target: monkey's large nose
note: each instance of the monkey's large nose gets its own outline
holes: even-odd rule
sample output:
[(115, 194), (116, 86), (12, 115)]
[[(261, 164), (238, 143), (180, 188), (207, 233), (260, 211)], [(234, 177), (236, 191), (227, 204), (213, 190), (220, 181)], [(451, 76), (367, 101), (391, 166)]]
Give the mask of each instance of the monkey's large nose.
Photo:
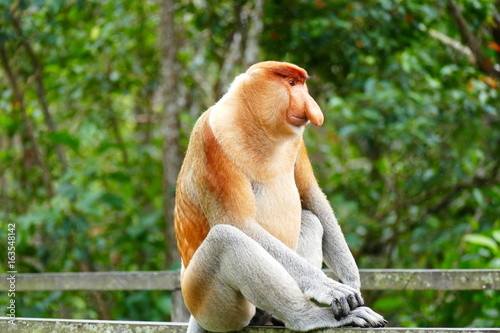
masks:
[(316, 102), (311, 96), (307, 96), (306, 101), (306, 114), (311, 123), (315, 125), (316, 126), (320, 126), (323, 124), (324, 120), (324, 116), (319, 106)]

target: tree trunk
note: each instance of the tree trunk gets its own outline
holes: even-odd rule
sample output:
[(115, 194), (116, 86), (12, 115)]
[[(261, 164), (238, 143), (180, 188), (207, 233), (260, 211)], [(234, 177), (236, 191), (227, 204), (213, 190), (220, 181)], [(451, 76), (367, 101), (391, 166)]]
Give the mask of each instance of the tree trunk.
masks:
[[(12, 22), (18, 36), (23, 41), (23, 45), (32, 63), (34, 70), (34, 74), (37, 94), (40, 102), (42, 112), (43, 112), (46, 123), (49, 129), (50, 133), (56, 133), (56, 126), (52, 118), (49, 108), (46, 96), (46, 92), (44, 84), (43, 70), (43, 66), (31, 45), (28, 38), (24, 37), (20, 19), (13, 13), (11, 13)], [(55, 148), (64, 173), (67, 169), (67, 162), (63, 148), (60, 144), (56, 144)]]
[(264, 0), (256, 0), (251, 15), (252, 21), (248, 32), (244, 57), (243, 66), (244, 69), (252, 65), (260, 60), (259, 52), (260, 52), (259, 44), (259, 40), (263, 30), (263, 24)]
[(15, 108), (19, 108), (22, 114), (26, 133), (31, 145), (31, 149), (34, 155), (35, 159), (41, 170), (41, 175), (49, 198), (53, 197), (54, 193), (53, 189), (51, 176), (44, 157), (39, 147), (40, 146), (36, 137), (34, 127), (31, 120), (28, 115), (25, 106), (23, 93), (19, 86), (15, 75), (10, 65), (6, 50), (4, 46), (0, 44), (0, 57), (1, 63), (7, 75), (13, 91), (15, 100), (14, 101)]
[(167, 268), (180, 261), (180, 257), (177, 250), (176, 241), (173, 225), (173, 214), (175, 202), (175, 185), (180, 168), (182, 159), (179, 150), (179, 107), (177, 98), (178, 94), (178, 77), (179, 65), (176, 58), (176, 54), (178, 49), (174, 20), (174, 10), (175, 0), (161, 0), (160, 4), (161, 12), (159, 31), (161, 54), (161, 80), (157, 95), (159, 104), (162, 110), (163, 150), (163, 177), (162, 181), (164, 202), (164, 214), (166, 222), (165, 239), (167, 247), (165, 258), (165, 263)]
[(241, 66), (243, 71), (253, 64), (259, 61), (259, 54), (260, 50), (259, 46), (259, 42), (263, 29), (263, 20), (264, 0), (256, 0), (252, 6), (252, 2), (245, 5), (243, 1), (236, 1), (233, 3), (237, 29), (232, 36), (231, 42), (224, 58), (220, 73), (219, 80), (216, 86), (217, 96), (223, 95), (226, 91), (235, 74), (240, 71), (235, 71), (236, 66)]

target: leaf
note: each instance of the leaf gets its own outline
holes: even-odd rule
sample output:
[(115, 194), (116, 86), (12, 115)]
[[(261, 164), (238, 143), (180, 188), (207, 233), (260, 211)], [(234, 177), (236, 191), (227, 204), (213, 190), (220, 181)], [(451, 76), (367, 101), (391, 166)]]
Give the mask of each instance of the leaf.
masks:
[(112, 179), (121, 183), (129, 183), (131, 179), (129, 175), (124, 172), (113, 172), (106, 175), (111, 179)]
[(165, 314), (171, 313), (171, 305), (172, 303), (170, 295), (168, 295), (166, 294), (159, 297), (154, 298), (154, 302), (157, 308), (160, 309), (161, 312)]
[(101, 31), (100, 27), (97, 26), (93, 26), (90, 32), (90, 36), (89, 36), (92, 41), (94, 41), (98, 39), (101, 33)]
[(62, 196), (71, 200), (75, 200), (78, 194), (76, 189), (74, 185), (66, 183), (65, 184), (61, 184), (57, 190), (58, 194), (59, 194)]
[(369, 79), (365, 81), (364, 88), (366, 94), (373, 94), (375, 90), (375, 88), (377, 81), (373, 78), (369, 78)]
[(495, 89), (499, 88), (498, 87), (498, 83), (496, 79), (490, 76), (484, 76), (480, 78), (481, 80), (481, 81)]
[(500, 52), (500, 45), (498, 43), (491, 41), (489, 43), (488, 41), (488, 46), (492, 49), (498, 52)]
[(110, 193), (105, 193), (100, 196), (99, 201), (103, 202), (107, 204), (116, 209), (123, 209), (125, 205), (124, 204), (123, 199), (117, 195)]
[(464, 241), (476, 245), (488, 248), (489, 249), (494, 253), (498, 253), (499, 252), (499, 248), (497, 243), (491, 238), (480, 234), (469, 234), (464, 236)]
[(500, 243), (500, 230), (496, 230), (494, 231), (493, 231), (492, 235), (495, 240), (499, 243)]
[(375, 308), (380, 311), (389, 311), (400, 308), (400, 307), (404, 307), (406, 303), (406, 301), (400, 297), (387, 297), (385, 298), (381, 298), (377, 300), (373, 306)]
[(316, 7), (320, 9), (324, 8), (325, 5), (323, 1), (319, 0), (317, 0), (315, 4), (316, 4)]
[(478, 204), (481, 207), (485, 206), (485, 202), (484, 197), (482, 193), (478, 188), (474, 188), (472, 191), (472, 193)]
[(353, 133), (357, 131), (357, 125), (355, 124), (348, 124), (350, 125), (343, 126), (343, 127), (339, 129), (339, 136), (344, 138), (349, 136), (352, 132)]
[(56, 144), (62, 144), (66, 145), (70, 147), (74, 150), (77, 151), (79, 148), (80, 144), (79, 140), (78, 140), (67, 132), (65, 131), (60, 131), (58, 132), (51, 133), (50, 132), (49, 137), (52, 142)]

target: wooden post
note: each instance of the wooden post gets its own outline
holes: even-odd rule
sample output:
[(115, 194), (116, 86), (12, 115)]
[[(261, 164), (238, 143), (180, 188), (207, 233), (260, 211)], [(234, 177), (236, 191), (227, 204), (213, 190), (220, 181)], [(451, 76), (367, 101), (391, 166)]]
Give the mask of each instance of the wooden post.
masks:
[(188, 322), (190, 317), (190, 313), (186, 306), (182, 295), (181, 290), (173, 290), (172, 293), (171, 298), (172, 302), (171, 319), (172, 322)]

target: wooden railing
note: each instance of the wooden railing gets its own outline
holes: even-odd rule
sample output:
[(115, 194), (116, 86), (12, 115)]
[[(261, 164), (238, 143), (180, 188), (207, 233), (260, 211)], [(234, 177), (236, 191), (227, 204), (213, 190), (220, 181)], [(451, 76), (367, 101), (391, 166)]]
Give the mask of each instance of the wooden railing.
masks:
[[(172, 321), (177, 322), (186, 322), (189, 314), (185, 308), (180, 291), (179, 271), (158, 271), (156, 272), (116, 272), (15, 274), (15, 285), (16, 293), (39, 291), (53, 291), (140, 290), (167, 290), (172, 291)], [(500, 270), (412, 270), (398, 269), (386, 270), (366, 269), (360, 271), (363, 290), (500, 290)], [(9, 318), (0, 316), (0, 332), (145, 332), (185, 332), (187, 324), (175, 323), (65, 320), (59, 319), (42, 319), (16, 318), (15, 326), (9, 324)], [(421, 333), (428, 332), (452, 333), (483, 332), (500, 332), (500, 328), (484, 328), (478, 329), (460, 328), (456, 329), (388, 328), (382, 329), (363, 329), (363, 332)], [(0, 290), (4, 291), (9, 289), (10, 282), (6, 279), (10, 276), (3, 273), (0, 277)], [(252, 332), (289, 331), (284, 329), (266, 327), (245, 329)], [(342, 329), (342, 332), (358, 332), (362, 329)], [(327, 270), (327, 274), (332, 276), (331, 272)]]

